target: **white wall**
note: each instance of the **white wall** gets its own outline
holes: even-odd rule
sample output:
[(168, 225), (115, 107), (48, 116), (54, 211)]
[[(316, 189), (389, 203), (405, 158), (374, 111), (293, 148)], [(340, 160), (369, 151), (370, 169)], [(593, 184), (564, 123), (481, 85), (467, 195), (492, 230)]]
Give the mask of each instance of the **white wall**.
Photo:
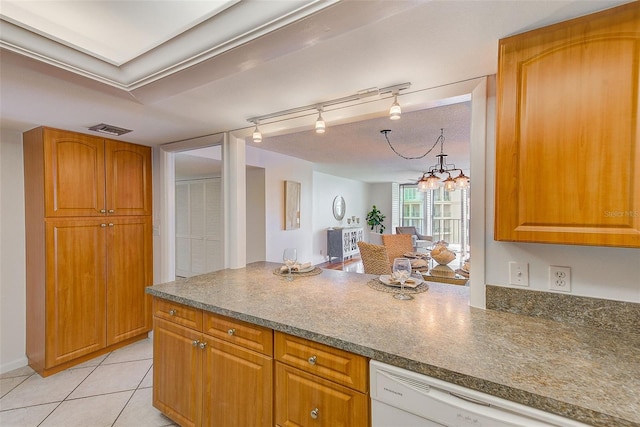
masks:
[(263, 261), (266, 257), (266, 226), (265, 222), (266, 214), (266, 209), (265, 192), (266, 188), (265, 179), (265, 170), (262, 168), (256, 168), (246, 167), (246, 173), (247, 179), (246, 192), (247, 204), (246, 221), (246, 262)]
[[(265, 168), (265, 201), (266, 261), (282, 262), (282, 255), (285, 248), (290, 247), (297, 248), (299, 261), (306, 262), (312, 259), (312, 239), (313, 215), (312, 210), (313, 172), (312, 163), (288, 156), (257, 149), (247, 145), (246, 150), (246, 163), (250, 166)], [(301, 197), (300, 204), (301, 216), (299, 229), (289, 230), (284, 230), (284, 183), (287, 180), (301, 183)]]
[[(365, 217), (368, 209), (369, 186), (362, 182), (334, 176), (315, 171), (313, 175), (313, 252), (311, 263), (318, 264), (328, 261), (327, 255), (327, 227), (346, 227), (351, 225), (347, 224), (347, 218), (354, 216), (360, 219), (360, 226), (367, 230)], [(332, 209), (334, 198), (339, 195), (344, 197), (346, 207), (344, 219), (339, 221), (334, 218)]]
[(0, 132), (0, 372), (6, 372), (25, 365), (27, 361), (25, 354), (26, 340), (25, 245), (24, 225), (25, 221), (23, 163), (22, 140), (21, 133), (4, 131)]
[(383, 222), (385, 226), (384, 234), (393, 234), (394, 232), (392, 219), (393, 213), (392, 197), (393, 197), (393, 183), (378, 183), (374, 184), (370, 184), (370, 192), (371, 196), (369, 200), (369, 205), (366, 210), (369, 212), (374, 204), (381, 212), (386, 217)]

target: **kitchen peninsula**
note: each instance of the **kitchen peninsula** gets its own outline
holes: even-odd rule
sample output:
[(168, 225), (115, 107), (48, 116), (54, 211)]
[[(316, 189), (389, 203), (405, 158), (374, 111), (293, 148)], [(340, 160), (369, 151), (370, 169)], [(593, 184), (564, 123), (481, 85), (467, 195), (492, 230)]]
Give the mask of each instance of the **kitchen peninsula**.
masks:
[[(258, 262), (241, 269), (225, 270), (149, 287), (147, 292), (155, 297), (154, 313), (158, 313), (158, 304), (176, 303), (224, 318), (246, 322), (260, 329), (322, 345), (424, 374), (596, 426), (640, 426), (640, 337), (634, 334), (622, 334), (508, 313), (473, 308), (468, 305), (468, 288), (431, 282), (428, 292), (416, 294), (413, 301), (401, 301), (366, 285), (376, 276), (327, 270), (318, 275), (296, 278), (290, 283), (274, 273), (279, 264)], [(193, 341), (195, 347), (203, 345), (196, 335)], [(173, 385), (181, 390), (194, 386), (189, 383), (184, 387)]]

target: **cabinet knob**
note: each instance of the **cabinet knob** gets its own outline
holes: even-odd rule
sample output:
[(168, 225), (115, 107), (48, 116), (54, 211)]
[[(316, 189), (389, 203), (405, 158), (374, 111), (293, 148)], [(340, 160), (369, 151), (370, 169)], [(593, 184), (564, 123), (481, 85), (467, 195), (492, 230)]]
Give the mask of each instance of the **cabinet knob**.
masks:
[(232, 328), (228, 330), (228, 335), (232, 336), (235, 335), (236, 330), (234, 329), (236, 328)]
[(308, 358), (308, 363), (311, 365), (315, 365), (317, 360), (317, 356), (314, 355)]
[(107, 224), (110, 226), (108, 227), (114, 227), (114, 224), (112, 223)]
[(207, 345), (207, 343), (205, 342), (200, 342), (199, 344), (199, 348), (202, 349), (204, 349)]
[(194, 340), (193, 342), (192, 340), (192, 345), (193, 347), (197, 347), (199, 344), (200, 343), (199, 340)]
[(104, 209), (100, 209), (100, 213), (106, 213), (106, 210)]
[(319, 410), (318, 408), (314, 408), (310, 413), (311, 418), (314, 419), (318, 419), (319, 415)]
[(114, 209), (110, 209), (109, 208), (108, 213), (113, 213), (116, 211)]
[(99, 227), (105, 228), (106, 226), (107, 225), (103, 223), (99, 225), (101, 226)]
[(177, 314), (177, 310), (173, 309), (170, 309), (168, 313), (169, 313), (170, 316), (175, 316)]

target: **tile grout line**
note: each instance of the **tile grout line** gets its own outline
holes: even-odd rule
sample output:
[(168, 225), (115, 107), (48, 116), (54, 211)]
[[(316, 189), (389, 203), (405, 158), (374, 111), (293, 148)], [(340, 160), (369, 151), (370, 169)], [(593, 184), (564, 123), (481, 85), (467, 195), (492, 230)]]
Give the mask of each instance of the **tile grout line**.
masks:
[[(136, 391), (140, 389), (140, 386), (146, 377), (153, 368), (153, 361), (150, 367), (142, 377), (142, 378), (127, 401), (123, 406), (122, 408), (116, 417), (112, 424), (112, 427), (116, 424), (118, 420), (130, 402), (134, 395), (135, 395)], [(148, 359), (139, 359), (142, 360), (150, 360)]]
[[(106, 357), (95, 366), (93, 368), (89, 374), (73, 388), (70, 393), (59, 402), (57, 406), (37, 425), (40, 426), (61, 406), (63, 402), (67, 401), (67, 400), (72, 393), (96, 370), (112, 352), (109, 352)], [(74, 369), (73, 367), (68, 369), (70, 371)], [(77, 369), (82, 369), (80, 368), (74, 368)], [(71, 399), (74, 400), (76, 399)]]

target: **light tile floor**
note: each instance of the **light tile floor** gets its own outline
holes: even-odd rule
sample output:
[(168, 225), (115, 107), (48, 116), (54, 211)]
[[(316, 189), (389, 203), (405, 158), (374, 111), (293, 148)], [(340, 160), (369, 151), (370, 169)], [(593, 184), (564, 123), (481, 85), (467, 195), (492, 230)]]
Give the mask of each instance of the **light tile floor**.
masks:
[(33, 426), (52, 427), (58, 426), (71, 427), (148, 427), (175, 426), (173, 422), (164, 416), (152, 406), (152, 360), (153, 348), (151, 339), (145, 339), (43, 379), (28, 366), (0, 375), (0, 427), (29, 427)]

